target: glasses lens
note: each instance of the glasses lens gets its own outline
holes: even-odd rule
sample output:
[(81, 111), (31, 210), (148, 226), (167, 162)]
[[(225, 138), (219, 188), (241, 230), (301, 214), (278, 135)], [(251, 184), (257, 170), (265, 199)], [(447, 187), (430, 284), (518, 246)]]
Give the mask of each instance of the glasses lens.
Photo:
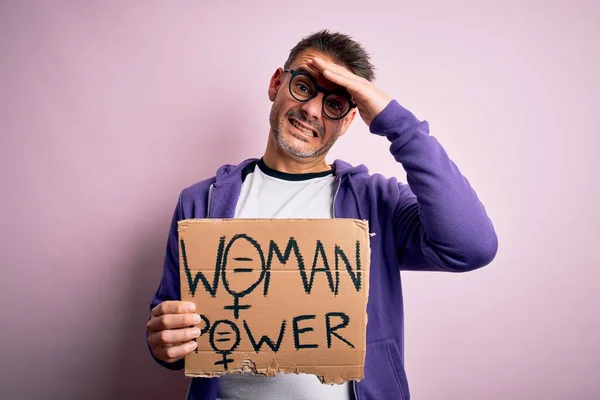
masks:
[(348, 98), (342, 95), (336, 94), (330, 94), (324, 98), (324, 111), (326, 115), (331, 118), (340, 118), (346, 115), (350, 108), (350, 103)]
[(290, 86), (290, 90), (293, 96), (297, 99), (301, 101), (307, 100), (311, 98), (315, 92), (315, 86), (311, 79), (304, 75), (300, 74), (295, 76), (292, 80)]

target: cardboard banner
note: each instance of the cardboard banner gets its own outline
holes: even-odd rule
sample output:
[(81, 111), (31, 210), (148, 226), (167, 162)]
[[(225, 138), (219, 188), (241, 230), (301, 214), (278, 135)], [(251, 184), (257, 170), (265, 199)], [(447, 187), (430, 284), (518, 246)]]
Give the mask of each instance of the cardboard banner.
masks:
[(199, 326), (202, 333), (197, 340), (198, 348), (185, 358), (185, 375), (193, 377), (212, 377), (234, 372), (250, 372), (271, 376), (277, 373), (314, 373), (323, 383), (337, 383), (362, 379), (366, 344), (366, 308), (368, 292), (370, 257), (368, 222), (349, 219), (234, 219), (228, 220), (192, 219), (179, 222), (181, 299), (195, 303), (202, 320)]

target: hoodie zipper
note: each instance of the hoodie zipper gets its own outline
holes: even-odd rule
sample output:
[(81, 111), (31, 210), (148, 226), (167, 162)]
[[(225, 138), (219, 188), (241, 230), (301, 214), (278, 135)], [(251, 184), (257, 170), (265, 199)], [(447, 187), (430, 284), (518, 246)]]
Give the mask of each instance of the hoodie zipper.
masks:
[(335, 206), (337, 197), (341, 186), (342, 177), (340, 176), (338, 180), (337, 187), (334, 193), (333, 199), (332, 210), (332, 214), (333, 218), (336, 218), (336, 210)]
[[(338, 182), (336, 190), (334, 194), (333, 205), (333, 217), (336, 218), (335, 209), (335, 205), (337, 197), (338, 194), (341, 187), (342, 176), (340, 176), (338, 180)], [(353, 400), (359, 400), (359, 397), (357, 387), (357, 382), (352, 380), (351, 389), (353, 393)]]
[(209, 188), (208, 197), (208, 201), (206, 214), (206, 218), (211, 218), (212, 216), (212, 209), (214, 193), (214, 184), (211, 184)]

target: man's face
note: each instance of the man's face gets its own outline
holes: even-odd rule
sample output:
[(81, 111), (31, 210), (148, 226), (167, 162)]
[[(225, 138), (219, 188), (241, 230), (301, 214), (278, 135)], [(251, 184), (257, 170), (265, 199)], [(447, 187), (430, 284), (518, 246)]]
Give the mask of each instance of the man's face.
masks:
[[(291, 74), (279, 68), (273, 76), (269, 87), (269, 97), (273, 103), (270, 115), (271, 136), (283, 151), (292, 156), (305, 159), (316, 158), (325, 155), (339, 137), (344, 134), (355, 116), (355, 108), (342, 120), (331, 120), (323, 115), (323, 93), (319, 93), (317, 96), (306, 102), (300, 102), (291, 95), (289, 89)], [(326, 79), (313, 68), (309, 67), (307, 61), (312, 57), (317, 56), (328, 61), (333, 61), (322, 53), (312, 49), (308, 49), (299, 54), (290, 66), (290, 69), (308, 73), (316, 79), (318, 85), (328, 90), (345, 90)]]

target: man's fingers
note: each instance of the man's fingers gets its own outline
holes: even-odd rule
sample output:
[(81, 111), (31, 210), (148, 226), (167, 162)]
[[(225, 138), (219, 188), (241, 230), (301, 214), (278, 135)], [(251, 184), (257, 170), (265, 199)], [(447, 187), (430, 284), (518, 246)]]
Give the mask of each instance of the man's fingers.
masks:
[(161, 347), (155, 349), (154, 353), (156, 357), (168, 363), (175, 362), (196, 349), (197, 344), (194, 340), (189, 342), (183, 343), (175, 346)]
[(348, 80), (349, 82), (362, 83), (363, 79), (345, 68), (332, 62), (330, 62), (318, 57), (315, 57), (311, 59), (312, 61), (312, 65), (314, 66), (322, 72), (329, 71), (329, 73), (335, 74), (335, 75)]
[(170, 345), (178, 345), (182, 343), (185, 343), (200, 336), (200, 329), (195, 327), (194, 328), (190, 328), (166, 330), (151, 333), (148, 338), (148, 341), (152, 348), (158, 347), (162, 347)]
[(316, 67), (323, 75), (326, 79), (343, 87), (353, 94), (357, 94), (364, 85), (364, 82), (357, 76), (348, 71), (343, 68), (332, 63), (327, 63), (323, 60), (316, 58), (312, 60), (322, 60), (320, 61), (313, 61), (312, 65)]
[(356, 81), (351, 79), (346, 76), (335, 71), (329, 69), (325, 69), (322, 73), (324, 77), (330, 81), (339, 85), (346, 88), (349, 92), (353, 93), (358, 91), (360, 87), (360, 83)]
[(198, 314), (165, 314), (157, 317), (153, 317), (148, 321), (146, 325), (149, 332), (155, 332), (174, 329), (183, 328), (198, 324), (202, 320)]
[(152, 309), (152, 316), (157, 317), (164, 314), (176, 314), (193, 313), (196, 311), (196, 307), (193, 302), (177, 301), (164, 301)]

